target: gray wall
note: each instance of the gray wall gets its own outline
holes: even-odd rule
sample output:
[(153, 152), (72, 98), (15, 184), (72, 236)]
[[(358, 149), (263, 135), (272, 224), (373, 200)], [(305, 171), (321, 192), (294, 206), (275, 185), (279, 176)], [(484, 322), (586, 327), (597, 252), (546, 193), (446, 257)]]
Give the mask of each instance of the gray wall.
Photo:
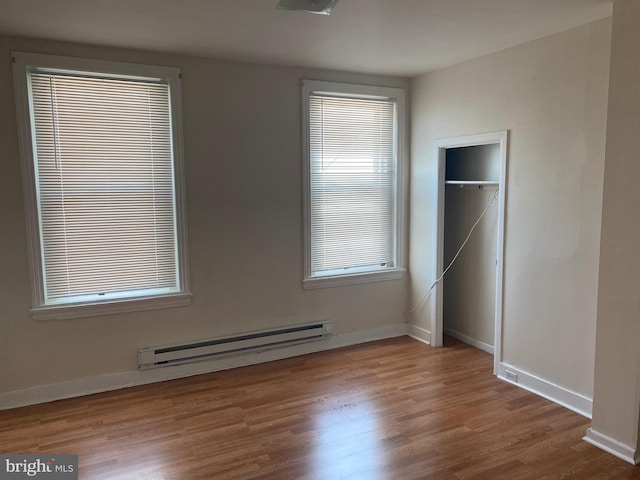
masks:
[[(443, 303), (443, 325), (446, 332), (460, 338), (460, 334), (490, 346), (494, 345), (496, 262), (498, 199), (496, 199), (478, 224), (465, 247), (444, 278)], [(498, 187), (487, 187), (481, 190), (473, 186), (459, 187), (452, 185), (446, 187), (445, 196), (444, 257), (444, 267), (448, 265), (464, 241), (472, 226), (492, 200)], [(500, 164), (500, 157), (496, 163)]]
[[(411, 270), (413, 299), (419, 299), (434, 279), (437, 226), (436, 222), (437, 162), (434, 145), (435, 139), (510, 129), (507, 171), (503, 340), (503, 360), (550, 383), (588, 398), (593, 394), (593, 382), (601, 207), (607, 108), (611, 20), (606, 19), (419, 77), (412, 82)], [(412, 316), (411, 323), (429, 330), (434, 310), (431, 302)]]
[(640, 191), (637, 182), (640, 177), (640, 164), (638, 157), (640, 150), (640, 31), (640, 3), (635, 0), (619, 0), (614, 6), (606, 159), (605, 167), (597, 326), (595, 384), (592, 428), (598, 433), (616, 441), (631, 450), (628, 455), (637, 452), (640, 406), (640, 260), (638, 250), (640, 243), (640, 224), (636, 213), (640, 204)]
[(446, 167), (445, 180), (492, 181), (499, 182), (501, 162), (500, 155), (500, 148), (499, 144), (491, 144), (487, 145), (481, 145), (447, 149), (446, 154)]
[[(302, 290), (302, 183), (300, 79), (307, 78), (409, 88), (408, 79), (370, 76), (307, 69), (264, 66), (7, 37), (0, 37), (0, 143), (2, 147), (0, 185), (0, 273), (0, 392), (136, 369), (138, 347), (201, 339), (323, 319), (333, 319), (336, 333), (352, 332), (405, 322), (402, 314), (406, 306), (407, 279), (354, 286), (306, 291)], [(182, 68), (189, 248), (193, 302), (187, 307), (61, 321), (35, 322), (30, 318), (30, 291), (17, 130), (10, 57), (13, 50), (172, 66)]]

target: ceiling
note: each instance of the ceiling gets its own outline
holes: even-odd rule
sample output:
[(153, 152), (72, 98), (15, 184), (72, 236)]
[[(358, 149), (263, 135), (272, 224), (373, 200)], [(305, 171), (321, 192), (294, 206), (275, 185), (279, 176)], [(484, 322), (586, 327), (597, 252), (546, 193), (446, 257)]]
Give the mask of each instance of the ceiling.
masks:
[(275, 9), (276, 0), (0, 0), (0, 34), (15, 35), (176, 53), (270, 64), (307, 66), (361, 72), (413, 76), (483, 55), (609, 16), (612, 12), (612, 0), (340, 0), (330, 16), (315, 15)]

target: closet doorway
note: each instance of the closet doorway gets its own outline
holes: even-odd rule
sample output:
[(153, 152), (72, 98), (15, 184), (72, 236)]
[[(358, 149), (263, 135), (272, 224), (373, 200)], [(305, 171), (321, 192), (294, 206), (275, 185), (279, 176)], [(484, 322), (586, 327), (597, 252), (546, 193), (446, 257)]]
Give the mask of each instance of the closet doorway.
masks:
[(438, 160), (437, 243), (436, 278), (445, 277), (436, 285), (435, 298), (435, 311), (432, 317), (432, 346), (442, 346), (443, 334), (448, 334), (494, 355), (494, 374), (498, 371), (501, 358), (504, 236), (506, 193), (506, 176), (508, 131), (489, 133), (444, 139), (436, 141)]

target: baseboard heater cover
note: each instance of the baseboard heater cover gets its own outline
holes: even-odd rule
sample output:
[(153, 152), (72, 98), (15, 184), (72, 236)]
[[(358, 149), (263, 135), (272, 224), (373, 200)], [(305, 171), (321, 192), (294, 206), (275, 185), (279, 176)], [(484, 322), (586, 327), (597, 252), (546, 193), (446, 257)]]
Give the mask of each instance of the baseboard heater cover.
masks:
[(332, 321), (323, 321), (317, 323), (284, 327), (266, 331), (254, 332), (233, 336), (159, 347), (139, 348), (138, 353), (138, 363), (140, 369), (145, 369), (200, 361), (218, 357), (243, 354), (288, 346), (296, 344), (324, 339), (332, 335)]

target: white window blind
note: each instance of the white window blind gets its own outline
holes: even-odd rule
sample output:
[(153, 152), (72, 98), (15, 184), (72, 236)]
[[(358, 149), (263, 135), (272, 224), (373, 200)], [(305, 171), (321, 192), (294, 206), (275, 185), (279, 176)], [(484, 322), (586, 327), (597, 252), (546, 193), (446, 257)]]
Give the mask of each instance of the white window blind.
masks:
[(28, 75), (31, 94), (32, 130), (45, 304), (65, 303), (177, 292), (180, 284), (177, 254), (176, 217), (171, 112), (168, 84), (159, 81), (100, 77), (80, 74), (53, 73), (35, 70)]
[(396, 259), (395, 233), (397, 156), (396, 105), (395, 99), (371, 99), (336, 95), (311, 93), (308, 100), (309, 196), (310, 276), (345, 274), (393, 267)]

